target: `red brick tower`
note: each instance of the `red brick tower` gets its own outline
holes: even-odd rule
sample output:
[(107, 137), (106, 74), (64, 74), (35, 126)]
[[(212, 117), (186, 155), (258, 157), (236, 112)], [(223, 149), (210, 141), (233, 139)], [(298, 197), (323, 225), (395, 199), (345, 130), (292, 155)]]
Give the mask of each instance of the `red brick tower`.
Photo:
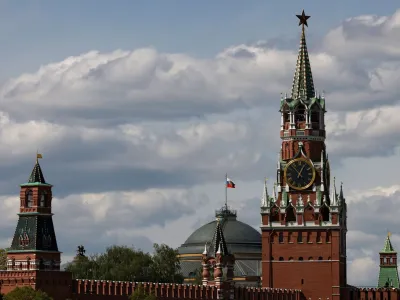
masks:
[(30, 286), (37, 290), (41, 290), (49, 294), (55, 300), (63, 300), (70, 297), (72, 292), (72, 274), (69, 272), (60, 271), (60, 257), (61, 253), (58, 249), (52, 218), (52, 185), (45, 181), (38, 159), (43, 157), (37, 153), (37, 160), (27, 183), (21, 184), (20, 197), (20, 209), (18, 222), (11, 245), (7, 253), (7, 271), (0, 271), (0, 293), (7, 294), (18, 286)]
[(21, 184), (20, 197), (20, 209), (19, 218), (11, 246), (7, 254), (7, 270), (60, 270), (60, 253), (58, 248), (53, 224), (51, 203), (52, 201), (52, 185), (47, 183), (44, 178), (38, 159), (42, 156), (39, 153), (34, 167), (27, 183)]
[(325, 143), (325, 97), (315, 92), (305, 36), (305, 28), (308, 18), (303, 11), (302, 15), (298, 15), (302, 28), (299, 51), (291, 95), (282, 97), (280, 105), (281, 121), (280, 133), (282, 144), (277, 167), (277, 179), (272, 196), (268, 195), (266, 185), (261, 207), (262, 223), (262, 287), (301, 289), (307, 299), (338, 299), (343, 298), (346, 285), (346, 205), (341, 185), (339, 194), (337, 194), (334, 180), (330, 189), (330, 169)]

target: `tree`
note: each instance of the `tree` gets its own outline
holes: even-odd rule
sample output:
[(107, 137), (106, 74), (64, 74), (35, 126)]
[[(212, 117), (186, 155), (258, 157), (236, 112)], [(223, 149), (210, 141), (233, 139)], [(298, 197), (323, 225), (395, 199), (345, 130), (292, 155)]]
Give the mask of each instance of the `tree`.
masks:
[(7, 268), (7, 249), (1, 249), (0, 247), (0, 270), (6, 270)]
[(164, 244), (160, 245), (154, 244), (154, 255), (125, 246), (112, 246), (106, 249), (105, 253), (86, 256), (83, 251), (80, 251), (73, 261), (66, 266), (65, 270), (72, 272), (74, 279), (90, 279), (103, 280), (147, 282), (183, 283), (183, 277), (180, 271), (180, 262), (177, 256), (178, 252)]
[(178, 256), (178, 251), (164, 244), (159, 245), (155, 243), (153, 246), (154, 248), (154, 252), (152, 258), (152, 263), (150, 268), (151, 276), (154, 282), (169, 283), (183, 283), (184, 278), (181, 272), (180, 260)]
[(130, 296), (129, 300), (156, 300), (157, 298), (154, 294), (150, 293), (147, 293), (144, 288), (143, 285), (139, 284), (132, 295)]
[(53, 300), (53, 298), (52, 298), (45, 293), (39, 290), (37, 291), (33, 289), (33, 288), (29, 286), (30, 287), (18, 287), (3, 297), (4, 300)]
[(96, 262), (97, 256), (96, 254), (92, 255), (88, 256), (90, 257), (84, 256), (75, 257), (74, 261), (66, 265), (65, 270), (65, 271), (72, 272), (74, 280), (75, 279), (97, 279), (96, 276), (96, 271), (98, 267)]
[(97, 278), (105, 280), (128, 281), (149, 281), (149, 277), (147, 271), (153, 261), (150, 255), (140, 250), (136, 250), (125, 246), (113, 246), (106, 249), (106, 252), (102, 254), (97, 258), (98, 272)]
[(202, 269), (201, 267), (197, 269), (192, 273), (194, 273), (194, 277), (193, 277), (194, 279), (193, 284), (200, 285), (202, 285), (203, 276), (202, 275)]
[(153, 261), (149, 253), (124, 246), (115, 246), (115, 245), (106, 249), (105, 253), (87, 256), (78, 254), (72, 262), (66, 266), (66, 271), (72, 272), (75, 279), (92, 279), (103, 280), (126, 281), (149, 281), (149, 276), (147, 271)]

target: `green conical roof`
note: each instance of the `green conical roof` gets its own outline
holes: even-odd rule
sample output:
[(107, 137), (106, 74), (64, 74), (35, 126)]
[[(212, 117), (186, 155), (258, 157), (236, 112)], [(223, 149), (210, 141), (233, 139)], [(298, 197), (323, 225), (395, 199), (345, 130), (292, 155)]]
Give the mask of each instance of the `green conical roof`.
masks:
[(300, 98), (300, 99), (307, 100), (315, 97), (315, 93), (312, 72), (308, 53), (305, 35), (304, 24), (302, 27), (302, 31), (298, 56), (291, 94), (291, 98), (296, 100)]
[(28, 183), (40, 183), (45, 184), (46, 182), (44, 178), (43, 173), (42, 171), (39, 163), (38, 160), (37, 160), (35, 165), (33, 169), (29, 178)]
[(397, 253), (392, 245), (392, 244), (390, 240), (390, 234), (388, 234), (386, 239), (385, 242), (383, 249), (379, 252), (381, 253)]

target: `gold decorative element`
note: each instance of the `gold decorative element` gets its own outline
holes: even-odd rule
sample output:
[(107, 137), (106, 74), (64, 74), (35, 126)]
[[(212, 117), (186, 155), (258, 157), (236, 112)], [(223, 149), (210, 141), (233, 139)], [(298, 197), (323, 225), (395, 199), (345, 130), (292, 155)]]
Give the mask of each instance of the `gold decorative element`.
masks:
[(388, 231), (387, 236), (389, 238), (390, 238), (392, 234), (390, 233), (392, 232)]
[[(308, 159), (301, 157), (302, 158), (297, 158), (290, 161), (286, 166), (284, 170), (284, 177), (286, 182), (289, 186), (290, 187), (296, 190), (304, 190), (308, 188), (312, 185), (314, 181), (316, 176), (316, 172), (315, 169), (312, 164)], [(296, 186), (290, 183), (287, 179), (287, 174), (288, 168), (294, 164), (295, 163), (304, 163), (308, 165), (312, 171), (312, 177), (310, 181), (304, 186)]]
[(42, 157), (43, 159), (42, 154), (38, 153), (38, 149), (36, 155), (36, 163), (38, 163), (38, 159), (42, 159)]

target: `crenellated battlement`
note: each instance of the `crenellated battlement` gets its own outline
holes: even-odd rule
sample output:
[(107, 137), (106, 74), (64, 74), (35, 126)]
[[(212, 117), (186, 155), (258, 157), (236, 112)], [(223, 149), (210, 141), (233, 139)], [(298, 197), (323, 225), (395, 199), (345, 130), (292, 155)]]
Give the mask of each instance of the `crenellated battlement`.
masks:
[[(85, 280), (79, 279), (73, 281), (73, 296), (79, 296), (79, 299), (94, 299), (93, 295), (101, 296), (105, 296), (100, 298), (96, 296), (96, 299), (114, 299), (109, 296), (126, 296), (126, 299), (141, 285), (147, 293), (153, 293), (159, 299), (217, 299), (217, 286), (208, 286), (185, 284), (154, 283), (142, 282), (103, 281), (101, 280)], [(234, 287), (234, 299), (266, 299), (275, 296), (280, 297), (285, 296), (285, 299), (292, 300), (300, 299), (301, 291), (297, 290), (260, 288), (248, 287)]]
[(361, 300), (367, 300), (371, 299), (382, 300), (396, 299), (400, 299), (400, 289), (394, 288), (367, 288), (361, 287), (363, 288), (358, 288), (350, 289), (348, 294), (346, 298), (348, 299)]

